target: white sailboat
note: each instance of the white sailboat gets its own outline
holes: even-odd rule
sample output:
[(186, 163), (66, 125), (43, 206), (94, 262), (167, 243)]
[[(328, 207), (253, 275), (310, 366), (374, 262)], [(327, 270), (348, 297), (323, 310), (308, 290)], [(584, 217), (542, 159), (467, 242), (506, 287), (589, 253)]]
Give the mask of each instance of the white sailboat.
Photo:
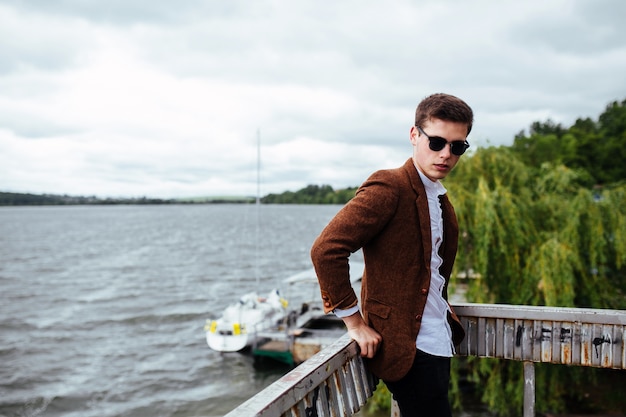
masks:
[(280, 295), (277, 290), (273, 290), (265, 297), (260, 297), (254, 291), (241, 297), (239, 301), (226, 307), (221, 317), (215, 320), (208, 320), (205, 327), (207, 343), (212, 350), (223, 352), (237, 352), (253, 345), (258, 339), (263, 337), (263, 333), (276, 328), (285, 320), (287, 303)]
[[(211, 349), (221, 352), (237, 352), (251, 346), (261, 337), (263, 332), (276, 329), (279, 325), (285, 321), (287, 313), (287, 301), (281, 297), (279, 291), (274, 289), (265, 297), (260, 296), (255, 292), (251, 292), (244, 295), (236, 302), (226, 307), (221, 316), (216, 319), (208, 319), (205, 324), (206, 340)], [(260, 178), (260, 135), (257, 131), (257, 192), (255, 204), (256, 208), (256, 241), (258, 247), (259, 237)], [(259, 283), (258, 260), (257, 258), (256, 286), (258, 289)]]

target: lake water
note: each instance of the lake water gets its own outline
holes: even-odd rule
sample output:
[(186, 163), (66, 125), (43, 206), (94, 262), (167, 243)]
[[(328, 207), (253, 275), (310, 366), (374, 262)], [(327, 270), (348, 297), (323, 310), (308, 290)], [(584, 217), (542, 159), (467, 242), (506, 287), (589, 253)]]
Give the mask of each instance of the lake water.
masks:
[[(141, 205), (129, 206), (4, 207), (0, 209), (0, 407), (0, 416), (165, 416), (222, 416), (290, 370), (285, 366), (267, 362), (255, 363), (248, 355), (215, 353), (207, 347), (203, 328), (206, 318), (217, 317), (224, 307), (258, 285), (261, 292), (267, 292), (289, 276), (311, 267), (309, 253), (312, 241), (341, 206), (263, 205), (258, 212), (254, 205)], [(287, 294), (297, 300), (299, 294)]]

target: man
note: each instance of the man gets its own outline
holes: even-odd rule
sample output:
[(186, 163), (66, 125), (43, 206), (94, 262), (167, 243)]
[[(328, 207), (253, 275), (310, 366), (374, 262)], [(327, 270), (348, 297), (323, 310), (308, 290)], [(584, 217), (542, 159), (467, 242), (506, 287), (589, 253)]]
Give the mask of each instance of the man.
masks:
[[(325, 311), (334, 313), (343, 319), (352, 338), (357, 342), (371, 372), (385, 382), (397, 402), (403, 417), (422, 416), (451, 416), (448, 394), (450, 359), (464, 335), (463, 328), (447, 301), (447, 288), (458, 246), (458, 226), (454, 210), (440, 181), (453, 169), (469, 145), (466, 139), (473, 125), (473, 111), (463, 100), (447, 94), (434, 94), (424, 99), (417, 107), (414, 126), (410, 130), (410, 141), (413, 147), (412, 157), (400, 168), (375, 172), (359, 188), (354, 198), (339, 211), (316, 240), (310, 252), (319, 281)], [(349, 255), (359, 249), (363, 250), (365, 266), (361, 292), (362, 314), (359, 310), (358, 301), (349, 279)]]

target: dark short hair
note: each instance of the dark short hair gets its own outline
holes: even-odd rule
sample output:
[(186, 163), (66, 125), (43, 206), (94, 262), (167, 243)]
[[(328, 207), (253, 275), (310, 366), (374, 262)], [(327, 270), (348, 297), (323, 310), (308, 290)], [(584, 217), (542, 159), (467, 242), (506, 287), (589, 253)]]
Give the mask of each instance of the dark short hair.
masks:
[(427, 121), (433, 118), (439, 119), (445, 121), (463, 123), (467, 125), (467, 134), (469, 135), (473, 125), (473, 111), (464, 101), (452, 95), (441, 93), (437, 93), (424, 98), (417, 107), (415, 118), (415, 126), (421, 127)]

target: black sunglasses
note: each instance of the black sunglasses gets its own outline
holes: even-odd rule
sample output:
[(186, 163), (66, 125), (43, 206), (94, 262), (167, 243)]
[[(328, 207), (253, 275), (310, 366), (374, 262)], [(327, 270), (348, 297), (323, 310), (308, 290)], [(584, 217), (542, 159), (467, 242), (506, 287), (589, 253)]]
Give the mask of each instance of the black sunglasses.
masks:
[(457, 156), (462, 156), (471, 145), (466, 141), (455, 141), (449, 142), (445, 139), (438, 136), (430, 136), (424, 132), (422, 128), (418, 126), (416, 126), (421, 133), (428, 138), (429, 142), (429, 148), (434, 151), (440, 151), (448, 144), (450, 145), (451, 153)]

